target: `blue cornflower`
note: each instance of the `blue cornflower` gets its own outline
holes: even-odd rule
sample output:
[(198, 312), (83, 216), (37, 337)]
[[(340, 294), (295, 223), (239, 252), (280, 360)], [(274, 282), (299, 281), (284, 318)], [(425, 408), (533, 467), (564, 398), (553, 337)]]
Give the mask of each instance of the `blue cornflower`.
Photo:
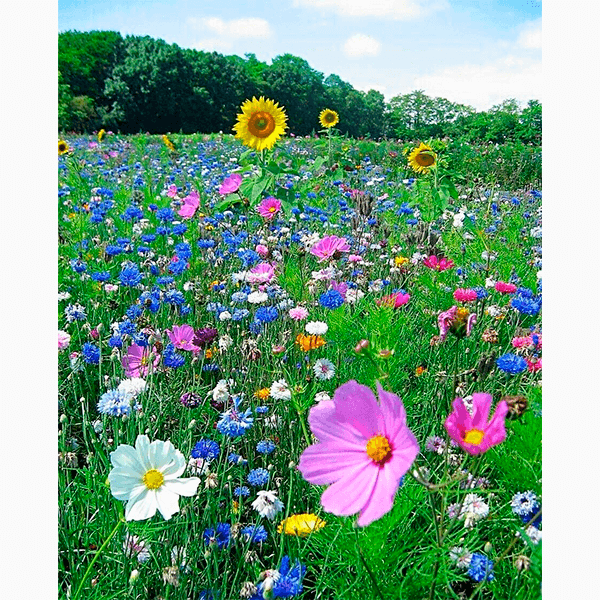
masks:
[(230, 533), (231, 527), (229, 523), (218, 523), (216, 528), (207, 528), (204, 532), (204, 540), (206, 545), (210, 545), (215, 544), (220, 549), (229, 545), (231, 537)]
[(116, 347), (121, 348), (123, 343), (123, 342), (122, 338), (118, 335), (113, 335), (108, 341), (108, 345), (111, 347)]
[(341, 293), (336, 290), (331, 289), (326, 292), (322, 294), (319, 299), (320, 305), (331, 310), (336, 309), (341, 306), (344, 302), (344, 298)]
[(241, 397), (237, 395), (234, 399), (234, 406), (229, 410), (221, 414), (220, 419), (217, 424), (218, 431), (223, 434), (233, 438), (243, 436), (247, 430), (251, 428), (253, 424), (252, 410), (249, 408), (242, 412), (240, 411), (239, 406), (241, 402)]
[(136, 264), (132, 263), (128, 263), (122, 270), (119, 275), (119, 279), (122, 285), (132, 287), (137, 285), (142, 281), (142, 276)]
[(111, 276), (109, 272), (108, 271), (104, 271), (102, 272), (95, 272), (91, 274), (92, 281), (93, 280), (99, 282), (105, 282), (109, 280)]
[(268, 412), (269, 408), (268, 406), (260, 406), (255, 408), (255, 412), (259, 414), (264, 414)]
[(146, 243), (151, 243), (155, 240), (157, 236), (154, 234), (145, 234), (141, 235), (141, 240)]
[(73, 271), (77, 273), (82, 273), (86, 271), (87, 269), (87, 264), (79, 259), (73, 259), (70, 261), (70, 265)]
[[(97, 405), (98, 411), (102, 414), (118, 417), (130, 414), (132, 410), (131, 401), (131, 397), (122, 391), (116, 390), (110, 390), (102, 395)], [(138, 407), (136, 404), (136, 410)]]
[(524, 371), (527, 367), (527, 362), (521, 357), (511, 353), (507, 353), (497, 359), (496, 363), (499, 369), (510, 374), (515, 375)]
[(121, 219), (124, 221), (136, 221), (143, 218), (143, 211), (138, 207), (132, 205), (125, 209), (124, 214), (121, 215)]
[(126, 316), (132, 321), (136, 320), (143, 312), (143, 307), (137, 304), (134, 304), (128, 308), (126, 312)]
[(161, 276), (156, 279), (156, 284), (159, 285), (168, 285), (174, 282), (174, 278), (170, 276)]
[(128, 320), (124, 320), (118, 324), (119, 333), (123, 335), (128, 335), (133, 336), (137, 332), (136, 327), (134, 323)]
[(183, 273), (188, 267), (188, 263), (185, 259), (181, 258), (181, 259), (177, 261), (173, 261), (169, 264), (168, 271), (174, 275), (179, 275)]
[(156, 227), (155, 231), (157, 235), (166, 236), (170, 234), (171, 233), (171, 229), (167, 226), (163, 225), (160, 225)]
[(538, 314), (541, 308), (541, 298), (528, 297), (524, 295), (518, 295), (513, 297), (511, 301), (511, 306), (523, 314), (534, 316)]
[(250, 315), (250, 311), (246, 309), (241, 309), (237, 308), (233, 310), (232, 317), (231, 317), (233, 321), (240, 321), (249, 316)]
[(411, 218), (406, 220), (407, 225), (415, 225), (418, 223), (418, 219), (414, 218)]
[(106, 254), (110, 256), (115, 256), (120, 254), (123, 252), (123, 248), (121, 246), (117, 245), (107, 245), (105, 249), (105, 254)]
[(237, 464), (244, 465), (248, 462), (244, 459), (238, 454), (231, 452), (228, 457), (228, 462), (232, 463), (230, 464), (239, 465)]
[[(303, 591), (302, 580), (307, 568), (298, 560), (291, 566), (289, 556), (285, 555), (282, 559), (281, 563), (278, 569), (280, 576), (274, 584), (272, 590), (274, 598), (281, 597), (290, 597), (298, 595)], [(259, 585), (259, 591), (261, 586)]]
[(267, 539), (268, 535), (266, 529), (261, 525), (251, 525), (245, 527), (241, 529), (241, 534), (245, 540), (254, 543), (259, 543), (263, 542)]
[(249, 324), (249, 329), (252, 334), (257, 335), (263, 330), (263, 324), (259, 321), (254, 320)]
[(234, 495), (238, 497), (248, 497), (250, 493), (249, 487), (245, 486), (237, 486), (233, 491)]
[(489, 294), (487, 290), (483, 287), (476, 287), (471, 289), (477, 293), (477, 299), (481, 300), (482, 299), (486, 298)]
[(174, 220), (175, 216), (174, 212), (171, 208), (167, 207), (165, 208), (161, 208), (156, 211), (156, 216), (159, 221), (163, 222), (170, 222)]
[(141, 347), (147, 347), (148, 345), (148, 335), (142, 332), (136, 332), (132, 337), (132, 342)]
[(237, 292), (233, 293), (231, 297), (231, 301), (234, 303), (241, 303), (246, 302), (248, 296), (249, 295), (241, 291)]
[(181, 354), (176, 351), (174, 345), (170, 342), (165, 348), (163, 355), (163, 364), (167, 367), (174, 368), (179, 368), (185, 364), (185, 357)]
[(538, 505), (536, 494), (532, 491), (515, 493), (511, 501), (512, 512), (522, 517), (534, 511)]
[(99, 364), (100, 356), (100, 349), (97, 345), (87, 342), (82, 346), (82, 355), (85, 362), (89, 364)]
[(468, 574), (474, 581), (479, 582), (484, 580), (491, 581), (494, 579), (493, 572), (493, 561), (486, 556), (478, 553), (473, 553), (471, 557)]
[(194, 458), (200, 458), (210, 460), (214, 460), (219, 456), (220, 450), (218, 443), (212, 440), (207, 439), (203, 439), (197, 442), (192, 450), (191, 455)]
[(191, 258), (192, 254), (190, 243), (182, 242), (175, 246), (175, 252), (179, 258), (184, 259)]
[(258, 308), (255, 314), (255, 320), (266, 323), (272, 322), (277, 318), (279, 314), (277, 308), (273, 306), (266, 306)]
[(276, 446), (271, 440), (262, 440), (257, 444), (256, 449), (258, 453), (265, 454), (269, 454), (275, 450)]
[(183, 223), (178, 223), (173, 225), (172, 229), (172, 233), (175, 235), (181, 235), (185, 234), (188, 228), (187, 224)]
[(257, 468), (250, 471), (247, 477), (247, 480), (249, 484), (256, 487), (260, 487), (265, 485), (268, 483), (270, 475), (266, 469), (261, 468)]
[(215, 245), (215, 240), (211, 239), (201, 239), (197, 241), (197, 244), (198, 248), (204, 249), (213, 248)]
[(182, 292), (178, 290), (170, 290), (165, 293), (164, 301), (169, 304), (175, 304), (179, 305), (185, 303), (185, 298)]

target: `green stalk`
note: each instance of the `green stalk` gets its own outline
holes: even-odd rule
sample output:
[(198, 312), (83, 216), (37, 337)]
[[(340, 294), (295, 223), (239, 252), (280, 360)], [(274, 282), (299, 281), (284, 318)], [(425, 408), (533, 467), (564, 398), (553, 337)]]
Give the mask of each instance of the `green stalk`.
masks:
[(364, 556), (361, 548), (359, 544), (358, 531), (355, 527), (356, 543), (360, 559), (363, 565), (367, 571), (379, 598), (382, 600), (384, 600), (384, 596), (383, 596), (381, 591), (378, 586), (376, 579), (372, 571), (368, 565)]

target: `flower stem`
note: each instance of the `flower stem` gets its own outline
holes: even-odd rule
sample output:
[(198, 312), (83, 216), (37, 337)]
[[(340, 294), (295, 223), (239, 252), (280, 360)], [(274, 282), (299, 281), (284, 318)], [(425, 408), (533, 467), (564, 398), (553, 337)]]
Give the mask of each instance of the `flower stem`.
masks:
[(86, 571), (72, 600), (77, 600), (79, 597), (83, 586), (93, 566), (108, 544), (112, 538), (113, 538), (120, 526), (125, 520), (121, 517), (106, 540), (98, 550)]
[(363, 565), (367, 571), (379, 598), (382, 600), (384, 600), (384, 596), (383, 596), (381, 591), (378, 586), (376, 579), (372, 571), (368, 565), (364, 556), (361, 548), (359, 542), (358, 531), (359, 530), (355, 528), (356, 539), (356, 543), (359, 556)]

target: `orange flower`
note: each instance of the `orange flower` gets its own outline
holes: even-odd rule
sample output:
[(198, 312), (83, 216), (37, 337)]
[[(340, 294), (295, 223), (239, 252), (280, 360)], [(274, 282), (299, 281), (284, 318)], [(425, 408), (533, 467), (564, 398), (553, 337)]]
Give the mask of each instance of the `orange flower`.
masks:
[(262, 388), (258, 390), (254, 393), (255, 397), (261, 400), (265, 400), (269, 397), (270, 393), (270, 389), (268, 388)]
[(415, 370), (415, 374), (418, 378), (419, 377), (426, 371), (426, 368), (422, 366), (418, 366)]
[(310, 350), (316, 349), (326, 344), (326, 342), (321, 336), (313, 335), (307, 335), (300, 333), (296, 338), (296, 342), (304, 352), (308, 352)]

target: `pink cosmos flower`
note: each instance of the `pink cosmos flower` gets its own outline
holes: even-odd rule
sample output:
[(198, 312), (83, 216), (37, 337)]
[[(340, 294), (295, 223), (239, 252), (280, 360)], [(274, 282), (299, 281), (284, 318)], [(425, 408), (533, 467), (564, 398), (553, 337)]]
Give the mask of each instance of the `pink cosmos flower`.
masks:
[(541, 370), (542, 368), (542, 359), (540, 358), (531, 358), (527, 357), (525, 358), (527, 365), (528, 371), (531, 372), (536, 372)]
[(199, 350), (193, 343), (195, 332), (191, 326), (185, 324), (180, 326), (173, 326), (172, 331), (167, 328), (166, 332), (170, 340), (176, 348), (189, 351)]
[(66, 349), (69, 345), (71, 337), (68, 333), (62, 330), (58, 330), (58, 350), (61, 350)]
[(264, 258), (268, 256), (269, 255), (269, 251), (268, 247), (262, 244), (257, 244), (255, 248), (255, 250), (260, 256)]
[(514, 348), (525, 348), (534, 347), (538, 349), (542, 349), (542, 335), (537, 333), (537, 344), (534, 343), (533, 335), (531, 335), (524, 337), (516, 337), (512, 339), (511, 343)]
[(264, 284), (269, 282), (273, 279), (274, 275), (274, 267), (269, 263), (264, 262), (254, 266), (246, 276), (246, 280), (250, 283)]
[(508, 409), (506, 401), (502, 400), (498, 404), (491, 420), (487, 422), (492, 402), (492, 395), (484, 393), (473, 393), (472, 414), (466, 408), (462, 398), (456, 398), (453, 403), (454, 410), (447, 418), (444, 425), (450, 436), (463, 450), (472, 455), (477, 455), (502, 442), (506, 438), (505, 419)]
[(290, 318), (295, 319), (293, 320), (300, 321), (306, 319), (309, 313), (307, 309), (303, 307), (300, 306), (290, 309), (289, 314)]
[(439, 314), (438, 319), (438, 324), (440, 331), (440, 341), (444, 341), (449, 331), (458, 337), (468, 336), (477, 320), (476, 313), (469, 313), (467, 309), (460, 308), (453, 306), (446, 311)]
[(122, 365), (125, 370), (126, 377), (146, 377), (152, 368), (157, 368), (160, 361), (160, 355), (153, 351), (152, 347), (141, 347), (136, 344), (132, 344), (128, 349), (126, 354), (122, 357)]
[(270, 198), (263, 199), (257, 207), (257, 211), (264, 219), (270, 220), (274, 218), (276, 214), (280, 211), (282, 206), (281, 201), (273, 197), (268, 197)]
[(495, 284), (495, 290), (501, 293), (505, 293), (510, 294), (516, 292), (517, 288), (515, 284), (498, 281)]
[(357, 525), (365, 526), (380, 518), (392, 509), (394, 498), (402, 477), (409, 469), (419, 451), (418, 443), (406, 423), (406, 412), (399, 397), (377, 385), (379, 403), (370, 389), (352, 380), (342, 385), (335, 391), (333, 400), (324, 400), (310, 410), (309, 421), (312, 432), (319, 441), (305, 450), (301, 456), (298, 467), (305, 480), (316, 485), (333, 484), (321, 495), (321, 504), (326, 511), (341, 516), (348, 516), (360, 512)]
[(353, 263), (363, 261), (362, 256), (354, 254), (352, 254), (348, 256), (348, 261)]
[(239, 188), (241, 184), (242, 180), (242, 175), (235, 173), (232, 174), (224, 180), (219, 189), (219, 193), (222, 195), (227, 195), (236, 192)]
[(175, 184), (171, 184), (168, 188), (167, 192), (167, 196), (171, 198), (176, 198), (177, 196), (177, 191), (178, 193), (177, 187)]
[(477, 294), (474, 290), (461, 288), (457, 288), (454, 292), (453, 296), (456, 301), (461, 302), (471, 302), (477, 300)]
[(410, 294), (405, 294), (399, 291), (385, 296), (376, 300), (376, 305), (386, 307), (397, 308), (407, 303), (410, 299)]
[(192, 218), (199, 206), (199, 196), (196, 191), (192, 191), (189, 195), (183, 198), (183, 204), (177, 213), (184, 218)]
[(310, 252), (312, 254), (319, 258), (319, 262), (322, 262), (342, 252), (350, 252), (350, 247), (345, 238), (340, 238), (334, 235), (323, 238), (311, 247)]
[(453, 261), (444, 257), (440, 259), (435, 255), (431, 255), (426, 259), (425, 259), (423, 264), (428, 267), (435, 270), (440, 271), (444, 271), (450, 269), (454, 267)]

